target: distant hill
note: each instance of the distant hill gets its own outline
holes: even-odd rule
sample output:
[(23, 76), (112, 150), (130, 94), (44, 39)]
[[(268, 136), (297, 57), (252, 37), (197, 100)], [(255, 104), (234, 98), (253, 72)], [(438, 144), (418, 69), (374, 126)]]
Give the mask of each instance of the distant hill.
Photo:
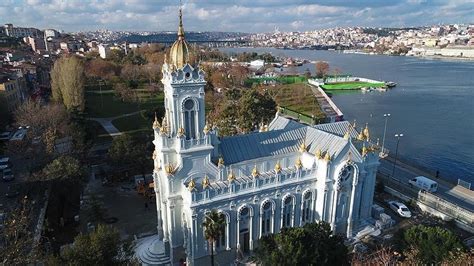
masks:
[[(162, 33), (157, 33), (146, 35), (137, 33), (128, 35), (122, 36), (115, 40), (117, 42), (122, 42), (126, 41), (130, 43), (152, 42), (171, 43), (176, 40), (176, 32), (164, 32)], [(186, 40), (193, 42), (217, 41), (234, 40), (238, 40), (242, 37), (248, 34), (240, 33), (214, 32), (186, 32)]]

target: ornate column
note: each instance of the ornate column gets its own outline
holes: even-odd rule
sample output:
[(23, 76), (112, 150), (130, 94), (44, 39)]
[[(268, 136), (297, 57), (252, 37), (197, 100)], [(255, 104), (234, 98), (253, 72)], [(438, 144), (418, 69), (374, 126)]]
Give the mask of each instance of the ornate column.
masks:
[(336, 228), (335, 226), (336, 222), (338, 200), (339, 192), (341, 188), (340, 179), (338, 179), (335, 184), (336, 188), (334, 191), (333, 196), (334, 194), (332, 201), (331, 220), (331, 227), (334, 232), (335, 232)]
[(249, 208), (250, 213), (249, 224), (249, 249), (252, 250), (253, 250), (253, 220), (254, 214), (252, 210), (251, 212)]
[(240, 214), (241, 213), (237, 212), (237, 238), (236, 237), (237, 241), (237, 248), (239, 251), (240, 247), (240, 223), (241, 217), (240, 219)]

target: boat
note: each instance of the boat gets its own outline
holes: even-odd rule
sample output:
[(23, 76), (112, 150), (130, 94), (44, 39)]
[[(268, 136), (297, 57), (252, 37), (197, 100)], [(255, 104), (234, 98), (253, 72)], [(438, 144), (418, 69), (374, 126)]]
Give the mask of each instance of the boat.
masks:
[(396, 86), (398, 84), (394, 82), (389, 81), (391, 82), (387, 82), (385, 83), (388, 88), (391, 88)]
[(375, 89), (378, 91), (387, 91), (387, 87), (379, 87)]

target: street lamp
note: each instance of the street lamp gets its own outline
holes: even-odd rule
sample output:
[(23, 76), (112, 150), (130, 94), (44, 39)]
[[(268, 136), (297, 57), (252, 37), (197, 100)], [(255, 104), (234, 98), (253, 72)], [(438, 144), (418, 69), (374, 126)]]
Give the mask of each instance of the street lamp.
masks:
[(395, 158), (392, 171), (392, 178), (394, 178), (395, 169), (397, 160), (398, 153), (398, 149), (401, 136), (402, 138), (403, 136), (403, 134), (395, 134), (395, 136), (397, 139), (396, 149)]
[(384, 153), (384, 146), (386, 133), (388, 118), (389, 118), (391, 114), (389, 113), (383, 115), (385, 118), (384, 132), (383, 134), (382, 149), (382, 156)]

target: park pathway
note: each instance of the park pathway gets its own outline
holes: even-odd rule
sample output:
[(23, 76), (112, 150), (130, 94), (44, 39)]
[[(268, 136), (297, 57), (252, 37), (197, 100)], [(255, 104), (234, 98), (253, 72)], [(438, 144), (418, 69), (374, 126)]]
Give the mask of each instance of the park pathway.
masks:
[(112, 121), (117, 119), (134, 115), (144, 111), (144, 110), (134, 112), (120, 115), (119, 116), (102, 118), (88, 118), (88, 120), (96, 121), (96, 122), (100, 123), (102, 127), (106, 130), (108, 134), (112, 137), (118, 136), (122, 134), (113, 124)]

